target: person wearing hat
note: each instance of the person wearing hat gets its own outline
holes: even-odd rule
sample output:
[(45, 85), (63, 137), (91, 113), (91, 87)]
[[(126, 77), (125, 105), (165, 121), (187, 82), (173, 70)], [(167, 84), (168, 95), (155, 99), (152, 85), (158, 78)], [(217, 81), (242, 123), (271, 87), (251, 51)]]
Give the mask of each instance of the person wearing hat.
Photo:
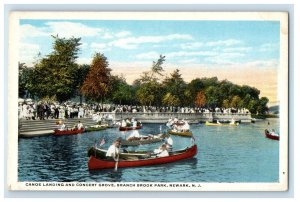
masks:
[(106, 155), (106, 157), (108, 157), (113, 158), (116, 162), (118, 159), (119, 151), (120, 147), (120, 143), (121, 141), (122, 140), (118, 139), (114, 141), (112, 145), (108, 148)]

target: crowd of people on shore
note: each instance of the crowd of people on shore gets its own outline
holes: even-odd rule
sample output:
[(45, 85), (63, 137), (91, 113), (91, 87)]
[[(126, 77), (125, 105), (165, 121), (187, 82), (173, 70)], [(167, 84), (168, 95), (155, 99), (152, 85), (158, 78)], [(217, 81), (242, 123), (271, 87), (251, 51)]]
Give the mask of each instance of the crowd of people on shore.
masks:
[[(250, 111), (246, 109), (220, 108), (213, 108), (213, 109), (193, 107), (170, 107), (142, 106), (122, 105), (110, 104), (83, 104), (71, 102), (67, 102), (60, 104), (56, 102), (43, 102), (41, 101), (35, 102), (30, 99), (20, 102), (19, 100), (18, 113), (20, 119), (33, 120), (37, 119), (41, 120), (50, 119), (57, 119), (80, 118), (92, 118), (96, 121), (103, 118), (102, 112), (130, 113), (136, 113), (140, 112), (147, 113), (153, 113), (157, 112), (164, 113), (208, 113), (212, 112), (221, 113), (241, 113), (246, 114)], [(105, 115), (109, 117), (103, 117), (109, 119), (113, 119), (109, 115)]]

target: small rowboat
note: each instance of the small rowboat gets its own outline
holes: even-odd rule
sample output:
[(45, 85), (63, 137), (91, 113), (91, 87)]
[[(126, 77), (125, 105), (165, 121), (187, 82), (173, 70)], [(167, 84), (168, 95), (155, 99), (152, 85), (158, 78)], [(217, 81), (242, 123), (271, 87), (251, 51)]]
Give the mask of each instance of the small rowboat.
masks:
[(104, 130), (108, 127), (107, 126), (103, 126), (95, 127), (91, 126), (93, 127), (89, 127), (85, 129), (85, 132), (90, 132)]
[(265, 134), (266, 138), (272, 139), (275, 140), (279, 140), (280, 139), (279, 135), (272, 135), (271, 132), (270, 134), (268, 130), (265, 130)]
[(137, 130), (142, 128), (142, 125), (140, 125), (136, 127), (119, 127), (119, 131), (124, 131), (133, 130)]
[[(194, 145), (190, 147), (182, 150), (169, 152), (169, 156), (163, 157), (155, 157), (157, 156), (147, 152), (129, 153), (120, 153), (120, 159), (118, 162), (118, 168), (127, 167), (132, 167), (147, 166), (174, 162), (185, 159), (191, 158), (197, 154), (197, 147), (198, 146)], [(96, 149), (91, 147), (88, 152), (89, 157), (88, 164), (88, 170), (100, 169), (115, 168), (115, 160), (105, 158), (106, 150)]]
[(240, 124), (236, 123), (231, 123), (227, 124), (221, 123), (214, 123), (206, 121), (205, 124), (207, 126), (237, 126)]
[(180, 132), (172, 131), (174, 130), (169, 130), (168, 133), (174, 135), (182, 136), (187, 137), (191, 137), (193, 135), (191, 131)]
[(163, 141), (166, 136), (167, 135), (161, 134), (160, 135), (150, 136), (133, 137), (129, 139), (125, 140), (121, 140), (121, 146), (137, 146), (146, 144), (150, 144), (159, 142)]
[(56, 129), (55, 131), (54, 129), (54, 135), (58, 136), (63, 135), (73, 135), (81, 133), (83, 133), (85, 129), (83, 128), (80, 129), (78, 130), (79, 129), (75, 130), (65, 130), (61, 131)]

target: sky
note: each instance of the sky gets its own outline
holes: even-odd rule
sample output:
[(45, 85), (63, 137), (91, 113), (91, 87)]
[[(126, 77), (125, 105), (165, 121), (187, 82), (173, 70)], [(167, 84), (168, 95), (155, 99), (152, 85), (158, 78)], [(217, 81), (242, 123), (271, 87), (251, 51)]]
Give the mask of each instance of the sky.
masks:
[(53, 40), (51, 35), (57, 35), (61, 37), (81, 37), (81, 43), (79, 57), (77, 61), (80, 64), (90, 64), (93, 56), (96, 52), (104, 53), (108, 60), (113, 74), (122, 74), (126, 79), (128, 83), (132, 83), (143, 71), (147, 71), (151, 68), (152, 62), (157, 60), (160, 54), (167, 57), (163, 67), (167, 75), (176, 69), (180, 69), (183, 79), (188, 82), (195, 78), (209, 77), (216, 76), (221, 80), (226, 79), (240, 85), (249, 85), (257, 88), (261, 91), (261, 95), (270, 98), (269, 106), (279, 104), (278, 93), (278, 76), (280, 49), (280, 21), (220, 21), (186, 20), (103, 20), (32, 20), (28, 19), (20, 21), (20, 48), (19, 59), (30, 67), (37, 58), (39, 52), (43, 57), (51, 52)]

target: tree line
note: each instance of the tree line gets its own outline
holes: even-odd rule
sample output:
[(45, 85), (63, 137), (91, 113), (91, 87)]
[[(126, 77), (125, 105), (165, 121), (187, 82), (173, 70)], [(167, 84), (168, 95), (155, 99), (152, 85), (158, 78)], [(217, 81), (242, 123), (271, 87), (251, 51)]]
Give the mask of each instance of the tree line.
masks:
[(240, 86), (227, 80), (220, 80), (216, 77), (208, 78), (196, 78), (189, 82), (184, 81), (179, 69), (174, 70), (171, 74), (166, 75), (162, 66), (166, 58), (162, 54), (152, 65), (149, 71), (142, 72), (139, 78), (134, 81), (132, 85), (128, 84), (122, 75), (112, 75), (108, 60), (103, 54), (99, 53), (94, 54), (91, 64), (78, 65), (76, 62), (80, 48), (80, 38), (60, 38), (57, 36), (53, 36), (53, 51), (48, 55), (42, 58), (38, 58), (32, 67), (28, 67), (23, 63), (19, 63), (19, 96), (23, 97), (28, 94), (32, 97), (41, 99), (46, 98), (63, 102), (68, 100), (77, 96), (81, 98), (84, 96), (87, 102), (105, 102), (128, 105), (165, 106), (170, 106), (212, 108), (220, 107), (229, 108), (245, 108), (249, 109), (251, 113), (258, 113), (265, 114), (268, 110), (267, 104), (269, 100), (265, 97), (259, 98), (260, 91), (256, 88), (245, 85)]

